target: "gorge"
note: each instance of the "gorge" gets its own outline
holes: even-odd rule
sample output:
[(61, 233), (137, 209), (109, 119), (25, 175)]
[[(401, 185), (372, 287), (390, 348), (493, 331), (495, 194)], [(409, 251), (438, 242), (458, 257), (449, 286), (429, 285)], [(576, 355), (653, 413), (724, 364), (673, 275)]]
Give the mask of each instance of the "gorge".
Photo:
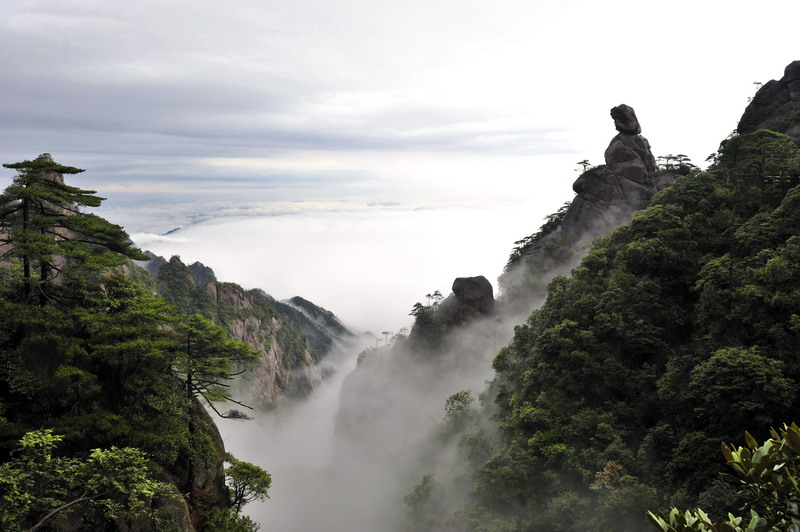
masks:
[[(651, 530), (646, 511), (702, 507), (713, 521), (739, 511), (757, 531), (795, 523), (785, 504), (738, 503), (736, 483), (721, 481), (720, 443), (751, 448), (799, 413), (800, 370), (796, 358), (800, 319), (800, 150), (798, 146), (800, 61), (794, 61), (779, 80), (762, 85), (745, 111), (737, 133), (723, 140), (706, 171), (685, 163), (658, 165), (633, 109), (621, 103), (610, 111), (617, 132), (604, 152), (604, 165), (585, 167), (572, 187), (578, 196), (548, 217), (540, 230), (517, 242), (495, 289), (483, 272), (453, 272), (452, 293), (434, 292), (410, 308), (414, 323), (408, 332), (350, 330), (334, 313), (298, 296), (280, 302), (262, 290), (219, 281), (211, 265), (143, 253), (134, 247), (122, 229), (79, 210), (101, 200), (48, 175), (72, 172), (48, 156), (7, 166), (20, 173), (0, 199), (0, 283), (2, 310), (0, 405), (1, 454), (0, 495), (23, 510), (3, 513), (3, 523), (31, 527), (49, 511), (58, 510), (47, 526), (60, 530), (102, 525), (122, 530), (155, 529), (167, 521), (180, 530), (213, 529), (224, 522), (252, 530), (225, 486), (225, 451), (271, 472), (270, 500), (248, 502), (244, 512), (270, 530)], [(20, 490), (59, 486), (53, 469), (32, 480), (21, 474), (20, 457), (77, 467), (95, 449), (139, 448), (149, 476), (130, 501), (124, 490), (107, 500), (115, 514), (90, 501), (108, 493), (24, 503)], [(208, 396), (222, 418), (211, 418), (199, 401)], [(192, 378), (215, 393), (192, 395)], [(244, 410), (217, 410), (231, 399)], [(60, 441), (65, 456), (46, 454)], [(216, 351), (242, 354), (236, 359), (213, 356)], [(43, 215), (29, 217), (30, 200)], [(88, 462), (86, 477), (100, 483)], [(779, 469), (795, 466), (791, 454)]]

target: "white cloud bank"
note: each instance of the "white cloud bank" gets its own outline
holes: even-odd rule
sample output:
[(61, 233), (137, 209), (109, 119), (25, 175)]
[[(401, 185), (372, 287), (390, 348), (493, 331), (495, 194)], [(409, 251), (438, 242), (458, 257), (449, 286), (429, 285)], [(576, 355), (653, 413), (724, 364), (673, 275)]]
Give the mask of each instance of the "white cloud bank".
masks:
[(261, 288), (281, 300), (298, 294), (334, 312), (350, 326), (379, 333), (384, 330), (396, 331), (412, 322), (408, 313), (415, 302), (424, 300), (424, 295), (438, 289), (447, 294), (455, 277), (484, 275), (494, 284), (515, 241), (540, 226), (542, 214), (531, 212), (531, 204), (519, 203), (480, 208), (443, 208), (410, 210), (399, 208), (374, 208), (338, 212), (322, 211), (264, 217), (217, 220), (196, 225), (167, 236), (140, 233), (131, 235), (138, 246), (164, 256), (179, 254), (184, 262), (200, 261), (213, 268), (220, 280), (236, 282), (248, 288)]

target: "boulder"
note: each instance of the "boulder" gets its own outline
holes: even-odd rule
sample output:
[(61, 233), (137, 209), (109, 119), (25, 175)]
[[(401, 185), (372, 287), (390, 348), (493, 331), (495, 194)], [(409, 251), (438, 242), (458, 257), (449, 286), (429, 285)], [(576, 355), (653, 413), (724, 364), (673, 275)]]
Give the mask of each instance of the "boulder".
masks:
[(641, 128), (633, 108), (625, 104), (622, 104), (611, 109), (611, 115), (614, 120), (615, 127), (619, 132), (633, 135), (637, 135), (641, 133)]
[(495, 301), (493, 294), (493, 288), (490, 282), (483, 276), (469, 277), (456, 278), (452, 286), (452, 290), (458, 302), (471, 307), (484, 315), (488, 315), (492, 313), (494, 309)]
[(450, 334), (462, 325), (480, 320), (495, 314), (498, 310), (498, 303), (494, 298), (492, 284), (483, 276), (456, 278), (452, 286), (453, 292), (439, 304), (418, 315), (409, 335), (408, 346), (412, 352), (419, 354), (429, 354), (443, 351), (442, 347), (446, 344)]

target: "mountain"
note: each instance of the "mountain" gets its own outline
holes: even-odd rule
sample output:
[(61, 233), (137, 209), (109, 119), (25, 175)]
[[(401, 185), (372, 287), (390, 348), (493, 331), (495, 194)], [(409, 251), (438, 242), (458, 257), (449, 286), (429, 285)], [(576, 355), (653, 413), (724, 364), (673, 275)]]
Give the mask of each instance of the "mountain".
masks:
[(568, 273), (583, 256), (592, 240), (630, 221), (635, 212), (645, 207), (657, 192), (671, 185), (683, 173), (688, 172), (689, 166), (685, 165), (675, 168), (658, 169), (648, 141), (641, 134), (642, 129), (634, 110), (628, 105), (622, 104), (610, 109), (617, 135), (613, 137), (604, 153), (605, 164), (589, 168), (583, 172), (573, 184), (576, 197), (550, 216), (539, 231), (517, 242), (499, 281), (507, 303), (519, 312), (528, 312), (543, 302), (546, 285), (553, 276)]
[[(412, 308), (416, 321), (408, 337), (363, 351), (356, 370), (344, 381), (336, 423), (336, 445), (331, 475), (351, 489), (331, 504), (343, 511), (325, 513), (330, 526), (430, 531), (503, 531), (651, 530), (645, 512), (677, 506), (704, 509), (713, 521), (732, 512), (751, 518), (736, 496), (742, 485), (721, 479), (726, 463), (719, 451), (721, 441), (733, 449), (769, 438), (769, 429), (799, 419), (800, 366), (796, 356), (800, 335), (800, 151), (790, 134), (800, 123), (791, 113), (797, 97), (794, 62), (781, 80), (765, 85), (756, 96), (760, 119), (748, 119), (756, 107), (751, 103), (742, 121), (756, 124), (722, 141), (710, 167), (703, 172), (678, 155), (674, 164), (657, 165), (632, 109), (623, 105), (611, 109), (617, 132), (605, 153), (606, 165), (587, 169), (575, 183), (576, 198), (551, 215), (539, 231), (517, 243), (501, 280), (502, 298), (495, 300), (490, 282), (480, 277), (457, 279), (449, 296), (434, 294)], [(779, 124), (781, 131), (759, 129), (764, 124)], [(751, 508), (769, 515), (762, 501)]]
[(300, 297), (296, 297), (286, 303), (279, 302), (260, 289), (246, 290), (237, 284), (218, 282), (212, 269), (198, 262), (186, 266), (176, 255), (167, 260), (149, 253), (150, 259), (139, 264), (157, 280), (157, 292), (169, 303), (177, 308), (180, 314), (187, 315), (198, 312), (224, 327), (232, 337), (251, 345), (259, 354), (256, 360), (249, 364), (242, 378), (245, 382), (248, 398), (259, 405), (271, 407), (291, 399), (306, 397), (322, 384), (324, 374), (319, 364), (328, 354), (355, 336), (333, 314)]
[[(531, 300), (546, 284), (546, 299), (516, 330), (492, 362), (497, 375), (481, 393), (481, 406), (472, 406), (473, 394), (454, 394), (446, 401), (442, 435), (429, 445), (438, 452), (406, 497), (415, 530), (653, 530), (644, 513), (676, 506), (705, 509), (713, 522), (731, 512), (750, 518), (750, 510), (774, 516), (766, 497), (773, 496), (767, 484), (756, 499), (737, 476), (734, 483), (722, 479), (726, 461), (719, 452), (720, 443), (754, 449), (754, 442), (769, 438), (771, 430), (800, 417), (800, 366), (797, 359), (800, 328), (800, 154), (795, 137), (785, 135), (800, 128), (800, 117), (792, 114), (798, 100), (795, 61), (781, 80), (764, 85), (744, 114), (741, 131), (724, 140), (708, 171), (691, 170), (653, 197), (627, 224), (596, 240), (570, 273), (545, 281), (537, 276), (567, 267), (575, 255), (562, 253), (570, 209), (563, 210), (511, 256), (511, 266), (523, 265), (523, 274), (510, 279), (511, 299)], [(757, 518), (750, 523), (754, 530), (786, 529), (797, 517), (785, 516), (778, 526)], [(759, 128), (771, 124), (781, 132)]]
[[(605, 153), (607, 164), (586, 170), (574, 184), (579, 195), (513, 255), (503, 281), (503, 296), (497, 300), (491, 283), (483, 276), (455, 278), (450, 295), (429, 294), (426, 302), (413, 305), (415, 322), (407, 338), (396, 336), (393, 343), (364, 350), (357, 367), (344, 381), (336, 421), (336, 441), (332, 475), (353, 488), (343, 496), (333, 495), (336, 506), (354, 512), (353, 501), (368, 507), (354, 523), (346, 510), (326, 516), (333, 529), (466, 530), (467, 525), (461, 521), (448, 525), (446, 512), (432, 511), (437, 505), (454, 506), (471, 490), (468, 478), (474, 471), (473, 461), (491, 458), (496, 430), (490, 419), (498, 413), (490, 398), (497, 390), (482, 391), (493, 376), (492, 361), (500, 348), (514, 338), (516, 328), (546, 296), (545, 286), (558, 272), (568, 272), (588, 250), (593, 238), (629, 221), (659, 191), (678, 179), (679, 172), (658, 170), (633, 109), (621, 104), (610, 111), (617, 131)], [(403, 497), (412, 502), (414, 518), (409, 523), (397, 505)], [(472, 459), (454, 464), (450, 463), (462, 453), (473, 454)], [(409, 492), (420, 479), (429, 478), (413, 491), (427, 493), (426, 498)], [(471, 433), (473, 415), (485, 424)], [(485, 408), (479, 411), (472, 403), (481, 396)], [(444, 407), (444, 426), (436, 426)], [(466, 437), (472, 450), (457, 442)], [(377, 472), (374, 464), (385, 464)], [(434, 494), (434, 483), (442, 493)]]
[[(177, 528), (187, 531), (218, 518), (241, 521), (231, 509), (224, 468), (225, 450), (219, 432), (197, 397), (223, 399), (225, 391), (210, 388), (229, 373), (224, 353), (203, 362), (197, 358), (195, 333), (176, 321), (171, 308), (136, 280), (148, 285), (148, 275), (129, 262), (145, 258), (121, 228), (81, 208), (100, 206), (102, 198), (66, 183), (63, 176), (84, 171), (56, 163), (48, 153), (33, 160), (3, 165), (18, 172), (0, 198), (0, 341), (0, 526), (5, 530), (128, 530)], [(201, 339), (210, 345), (249, 354), (249, 348), (225, 338), (223, 331), (208, 324)]]

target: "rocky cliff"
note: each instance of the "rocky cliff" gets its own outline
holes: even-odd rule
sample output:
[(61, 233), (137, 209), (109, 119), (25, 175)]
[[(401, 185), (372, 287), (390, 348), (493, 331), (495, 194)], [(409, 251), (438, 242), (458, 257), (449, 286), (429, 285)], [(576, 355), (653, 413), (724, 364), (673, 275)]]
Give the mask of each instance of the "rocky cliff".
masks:
[(634, 111), (630, 106), (623, 104), (610, 110), (618, 134), (612, 139), (604, 154), (605, 164), (590, 169), (582, 174), (572, 186), (577, 195), (567, 210), (562, 223), (562, 232), (576, 239), (591, 239), (629, 221), (634, 212), (646, 206), (656, 191), (670, 183), (657, 183), (654, 177), (656, 165), (648, 140), (641, 135), (641, 127)]
[[(212, 269), (198, 262), (187, 266), (175, 255), (169, 261), (151, 254), (151, 260), (141, 264), (158, 280), (158, 292), (183, 315), (199, 312), (225, 327), (233, 338), (246, 342), (259, 352), (260, 356), (248, 368), (242, 378), (245, 385), (242, 391), (249, 401), (266, 406), (280, 404), (288, 399), (304, 397), (322, 384), (323, 376), (319, 362), (334, 346), (341, 336), (353, 335), (329, 312), (327, 316), (328, 322), (322, 324), (308, 316), (308, 312), (277, 301), (261, 290), (246, 290), (236, 284), (218, 282)], [(318, 308), (308, 301), (306, 308)]]
[(791, 63), (784, 69), (784, 76), (778, 80), (771, 80), (761, 86), (745, 110), (737, 126), (737, 133), (742, 134), (751, 133), (761, 129), (768, 129), (786, 134), (794, 143), (800, 145), (800, 60)]

